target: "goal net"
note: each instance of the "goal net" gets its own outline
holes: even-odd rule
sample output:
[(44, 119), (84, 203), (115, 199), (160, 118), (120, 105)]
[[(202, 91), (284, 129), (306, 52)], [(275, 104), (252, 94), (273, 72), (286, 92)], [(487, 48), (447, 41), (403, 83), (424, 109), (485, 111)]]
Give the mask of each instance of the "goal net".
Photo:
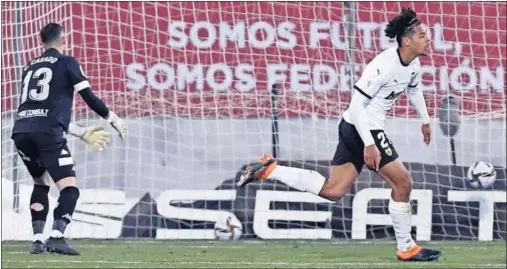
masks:
[[(213, 238), (213, 224), (219, 219), (230, 216), (242, 222), (243, 238), (370, 239), (394, 239), (387, 208), (390, 190), (377, 175), (365, 170), (343, 199), (333, 204), (308, 193), (301, 193), (273, 180), (250, 184), (240, 190), (234, 185), (242, 168), (265, 153), (274, 153), (281, 164), (317, 170), (325, 176), (338, 141), (337, 127), (343, 111), (347, 108), (353, 85), (364, 67), (377, 53), (396, 44), (383, 35), (384, 26), (404, 7), (412, 7), (427, 26), (432, 40), (432, 54), (421, 58), (423, 76), (420, 84), (432, 119), (432, 143), (425, 147), (420, 132), (420, 121), (405, 95), (400, 96), (386, 123), (386, 130), (413, 179), (414, 235), (417, 240), (506, 239), (505, 170), (506, 158), (505, 117), (506, 3), (468, 2), (409, 2), (405, 3), (357, 2), (338, 3), (210, 2), (153, 3), (143, 2), (2, 2), (2, 95), (2, 240), (23, 240), (31, 238), (29, 202), (33, 183), (10, 139), (18, 101), (21, 67), (43, 51), (39, 41), (39, 30), (48, 22), (60, 22), (67, 31), (68, 53), (79, 60), (95, 92), (114, 111), (126, 119), (127, 139), (123, 142), (117, 135), (103, 153), (94, 152), (77, 139), (68, 137), (82, 195), (66, 235), (73, 238)], [(467, 167), (479, 159), (493, 164), (498, 172), (495, 184), (484, 190), (472, 189), (466, 178)], [(76, 96), (73, 119), (80, 124), (107, 126), (107, 122), (98, 117)], [(51, 187), (49, 223), (58, 195), (57, 189)]]

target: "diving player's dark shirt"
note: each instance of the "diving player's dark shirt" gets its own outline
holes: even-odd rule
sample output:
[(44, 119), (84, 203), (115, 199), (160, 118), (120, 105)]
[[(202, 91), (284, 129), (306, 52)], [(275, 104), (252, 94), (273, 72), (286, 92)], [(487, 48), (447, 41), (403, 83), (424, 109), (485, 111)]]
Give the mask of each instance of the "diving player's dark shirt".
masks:
[(42, 132), (43, 133), (52, 132), (55, 130), (68, 130), (68, 126), (71, 118), (74, 91), (79, 91), (91, 87), (81, 68), (77, 60), (73, 57), (64, 55), (55, 49), (47, 49), (41, 56), (35, 58), (26, 65), (22, 74), (22, 90), (18, 109), (15, 122), (12, 133)]

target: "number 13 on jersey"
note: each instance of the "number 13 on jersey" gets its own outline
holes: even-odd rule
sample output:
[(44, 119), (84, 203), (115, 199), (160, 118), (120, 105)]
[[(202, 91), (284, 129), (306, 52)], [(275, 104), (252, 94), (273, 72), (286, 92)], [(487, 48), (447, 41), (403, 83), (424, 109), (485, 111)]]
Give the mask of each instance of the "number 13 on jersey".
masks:
[[(28, 98), (35, 101), (43, 101), (47, 99), (49, 95), (50, 86), (49, 84), (52, 78), (53, 73), (51, 69), (47, 67), (43, 67), (36, 70), (31, 70), (27, 72), (23, 80), (23, 85), (21, 97), (20, 104), (22, 104), (27, 101)], [(30, 83), (32, 79), (37, 80), (37, 88), (29, 89)]]

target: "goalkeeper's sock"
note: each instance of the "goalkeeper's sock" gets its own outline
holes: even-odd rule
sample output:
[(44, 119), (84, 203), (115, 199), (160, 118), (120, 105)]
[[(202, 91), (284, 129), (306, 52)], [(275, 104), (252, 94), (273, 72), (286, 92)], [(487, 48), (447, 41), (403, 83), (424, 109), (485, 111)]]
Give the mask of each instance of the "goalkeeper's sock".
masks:
[(391, 217), (396, 238), (397, 242), (397, 246), (398, 250), (404, 252), (408, 251), (413, 248), (416, 244), (412, 238), (411, 234), (410, 234), (412, 226), (412, 208), (409, 202), (396, 202), (391, 197), (389, 204), (389, 212)]
[(319, 173), (315, 171), (285, 166), (277, 165), (275, 169), (269, 174), (268, 178), (273, 178), (278, 180), (288, 185), (301, 191), (309, 192), (314, 194), (318, 196), (325, 182), (325, 178)]
[(48, 195), (50, 188), (49, 186), (35, 184), (31, 195), (30, 202), (30, 210), (32, 221), (32, 225), (34, 236), (33, 241), (39, 241), (44, 242), (43, 237), (44, 228), (49, 209), (49, 202)]
[(79, 190), (73, 186), (69, 186), (71, 187), (66, 187), (60, 191), (60, 196), (58, 200), (58, 205), (54, 211), (54, 221), (52, 229), (51, 237), (63, 237), (66, 227), (71, 221), (72, 215), (74, 212), (79, 195)]

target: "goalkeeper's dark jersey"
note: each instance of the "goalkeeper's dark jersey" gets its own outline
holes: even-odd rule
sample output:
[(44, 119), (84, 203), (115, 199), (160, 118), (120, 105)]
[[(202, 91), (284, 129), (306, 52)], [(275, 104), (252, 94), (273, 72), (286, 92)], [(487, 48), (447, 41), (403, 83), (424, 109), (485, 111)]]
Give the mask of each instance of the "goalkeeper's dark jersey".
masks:
[(90, 87), (89, 83), (81, 69), (79, 64), (75, 58), (64, 55), (55, 49), (48, 49), (40, 56), (30, 61), (23, 69), (21, 85), (21, 91), (19, 94), (19, 105), (13, 130), (13, 133), (41, 132), (45, 133), (63, 129), (67, 131), (71, 116), (74, 92)]

